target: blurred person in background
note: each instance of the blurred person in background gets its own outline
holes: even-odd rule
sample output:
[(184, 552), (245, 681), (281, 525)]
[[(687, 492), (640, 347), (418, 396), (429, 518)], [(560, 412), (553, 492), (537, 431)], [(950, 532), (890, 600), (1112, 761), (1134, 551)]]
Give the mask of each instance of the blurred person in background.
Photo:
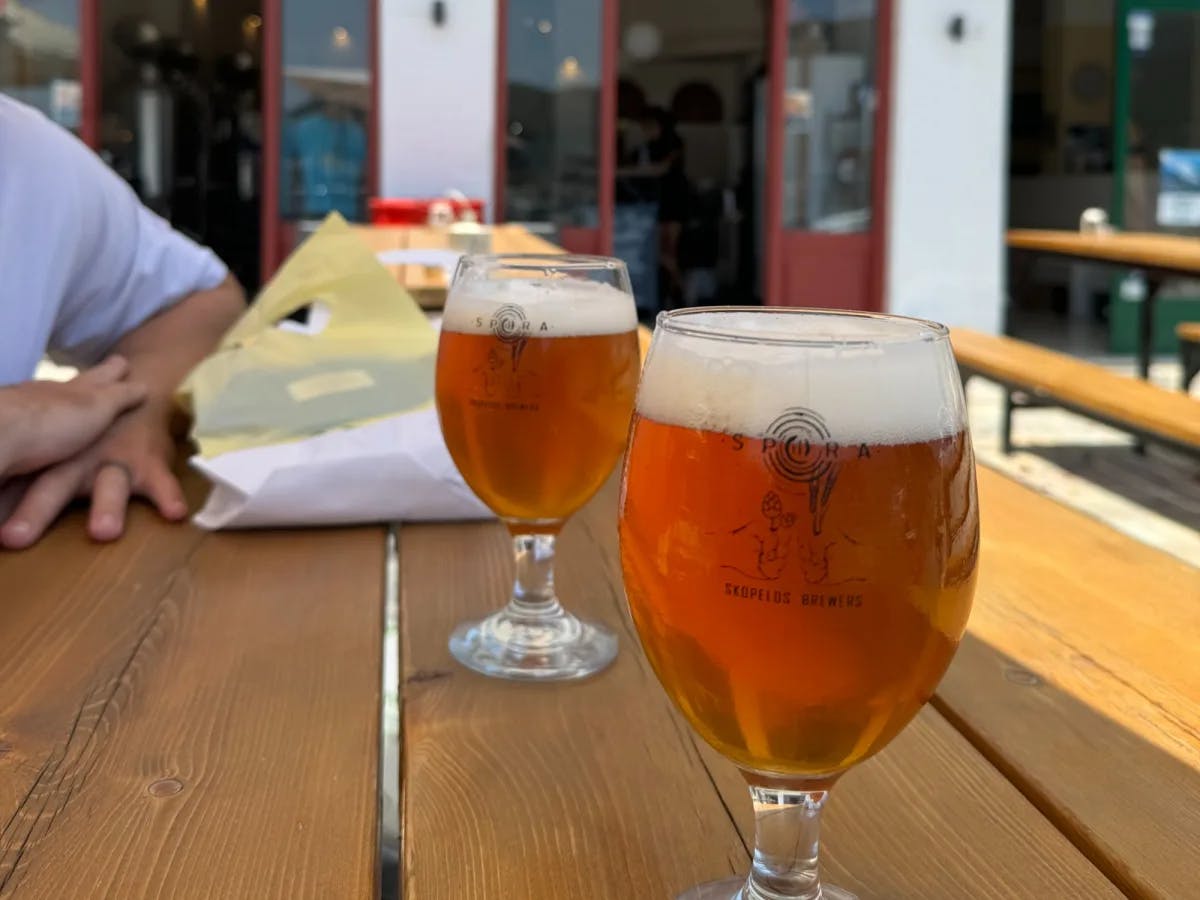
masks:
[[(174, 230), (140, 203), (132, 189), (77, 139), (33, 109), (0, 94), (0, 491), (0, 545), (14, 550), (32, 545), (74, 498), (89, 500), (88, 532), (95, 541), (110, 541), (122, 535), (129, 498), (143, 496), (169, 521), (184, 519), (188, 507), (173, 470), (175, 443), (171, 428), (174, 388), (215, 345), (244, 309), (244, 293), (215, 255)], [(58, 384), (30, 380), (44, 355), (83, 370), (73, 381)]]
[(679, 256), (680, 237), (688, 211), (690, 189), (685, 173), (685, 145), (677, 130), (674, 118), (663, 107), (651, 106), (643, 111), (640, 121), (645, 143), (634, 152), (634, 165), (621, 167), (616, 174), (624, 178), (646, 178), (656, 180), (658, 207), (658, 262), (664, 277), (661, 291), (669, 308), (678, 305), (683, 296), (683, 284)]

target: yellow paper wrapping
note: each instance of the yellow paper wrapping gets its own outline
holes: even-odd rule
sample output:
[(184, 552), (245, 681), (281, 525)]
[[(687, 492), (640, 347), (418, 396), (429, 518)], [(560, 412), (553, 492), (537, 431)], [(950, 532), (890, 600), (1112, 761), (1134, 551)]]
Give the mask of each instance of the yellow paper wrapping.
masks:
[[(190, 374), (180, 389), (180, 400), (194, 416), (193, 435), (206, 459), (235, 450), (296, 440), (419, 408), (432, 402), (436, 335), (422, 311), (339, 214), (333, 212), (316, 232), (295, 251), (213, 353)], [(289, 315), (308, 308), (307, 325), (288, 321)]]

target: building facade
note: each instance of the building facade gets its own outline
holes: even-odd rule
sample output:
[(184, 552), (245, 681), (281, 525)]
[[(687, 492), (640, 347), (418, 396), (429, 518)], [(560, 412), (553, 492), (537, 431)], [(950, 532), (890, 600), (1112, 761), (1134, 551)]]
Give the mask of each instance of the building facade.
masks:
[(743, 302), (885, 310), (997, 330), (1003, 316), (1010, 5), (890, 0), (348, 0), (0, 0), (0, 88), (33, 103), (90, 143), (162, 213), (216, 247), (249, 284), (271, 271), (312, 221), (333, 210), (361, 220), (369, 197), (433, 196), (453, 189), (484, 200), (490, 218), (528, 222), (571, 250), (619, 254), (631, 264), (640, 305)]

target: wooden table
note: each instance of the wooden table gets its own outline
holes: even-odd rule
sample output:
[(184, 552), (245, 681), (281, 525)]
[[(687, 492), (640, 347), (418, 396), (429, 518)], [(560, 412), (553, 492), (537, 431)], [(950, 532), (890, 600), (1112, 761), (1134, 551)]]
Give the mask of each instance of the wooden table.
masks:
[(1024, 229), (1014, 229), (1007, 232), (1007, 243), (1010, 248), (1066, 258), (1142, 270), (1147, 280), (1147, 293), (1140, 310), (1138, 363), (1140, 376), (1148, 378), (1153, 342), (1153, 329), (1157, 296), (1164, 280), (1173, 276), (1200, 278), (1200, 240), (1176, 235), (1138, 232), (1116, 232), (1108, 234), (1089, 234), (1067, 231)]
[[(384, 534), (381, 528), (211, 535), (159, 523), (139, 509), (124, 542), (100, 549), (86, 543), (76, 514), (33, 551), (0, 558), (0, 898), (373, 898), (378, 894), (378, 766)], [(980, 470), (983, 570), (970, 632), (937, 696), (893, 745), (838, 785), (827, 814), (825, 859), (829, 877), (868, 898), (1195, 897), (1200, 822), (1200, 573), (986, 470)], [(404, 894), (407, 899), (668, 898), (693, 882), (747, 869), (751, 821), (745, 789), (733, 769), (699, 742), (669, 705), (639, 649), (621, 598), (614, 528), (615, 485), (611, 484), (564, 531), (559, 581), (570, 606), (618, 629), (623, 648), (613, 669), (570, 687), (492, 682), (455, 666), (444, 644), (452, 624), (501, 604), (511, 572), (508, 541), (497, 524), (405, 526), (399, 534), (402, 639)]]
[[(356, 229), (363, 238), (376, 252), (405, 249), (450, 249), (450, 239), (447, 231), (421, 226), (361, 226)], [(387, 266), (424, 309), (439, 310), (444, 306), (448, 284), (445, 271), (438, 267), (411, 265)], [(563, 250), (516, 224), (502, 224), (490, 228), (492, 239), (491, 253), (509, 253), (562, 254)]]
[(81, 515), (73, 514), (32, 551), (0, 555), (0, 898), (64, 900), (155, 898), (364, 898), (378, 895), (378, 776), (381, 670), (381, 589), (385, 547), (382, 529), (215, 535), (159, 522), (143, 508), (133, 510), (129, 533), (120, 543), (100, 548), (86, 542)]

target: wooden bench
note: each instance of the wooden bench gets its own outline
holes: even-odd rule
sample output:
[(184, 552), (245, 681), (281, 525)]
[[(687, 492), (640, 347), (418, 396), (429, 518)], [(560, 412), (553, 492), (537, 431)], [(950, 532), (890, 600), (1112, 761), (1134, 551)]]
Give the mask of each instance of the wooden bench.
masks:
[(1181, 389), (1186, 393), (1189, 389), (1191, 382), (1200, 371), (1200, 322), (1185, 322), (1177, 325), (1175, 331), (1179, 342), (1182, 372)]
[(1200, 404), (1189, 397), (1164, 390), (1146, 382), (1116, 374), (1094, 364), (1012, 338), (988, 335), (965, 329), (953, 329), (951, 338), (964, 381), (976, 374), (1001, 384), (1006, 390), (1001, 442), (1006, 453), (1012, 451), (1011, 422), (1015, 406), (1055, 405), (1148, 440), (1200, 457)]

